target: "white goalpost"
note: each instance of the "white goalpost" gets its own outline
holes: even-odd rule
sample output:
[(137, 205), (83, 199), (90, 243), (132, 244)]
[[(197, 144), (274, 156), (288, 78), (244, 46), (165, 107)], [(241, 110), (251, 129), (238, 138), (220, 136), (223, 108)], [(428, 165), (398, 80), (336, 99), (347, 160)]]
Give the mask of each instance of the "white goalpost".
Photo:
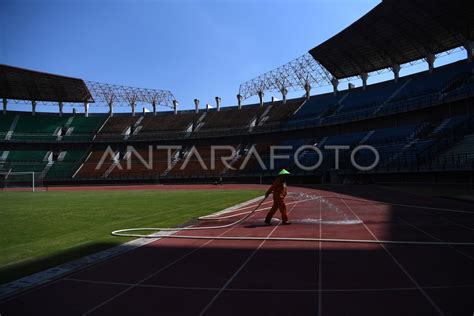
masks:
[(19, 172), (10, 171), (4, 172), (0, 172), (0, 187), (2, 190), (6, 190), (10, 189), (15, 190), (22, 190), (35, 192), (43, 188), (43, 182), (40, 176), (40, 172), (29, 171)]

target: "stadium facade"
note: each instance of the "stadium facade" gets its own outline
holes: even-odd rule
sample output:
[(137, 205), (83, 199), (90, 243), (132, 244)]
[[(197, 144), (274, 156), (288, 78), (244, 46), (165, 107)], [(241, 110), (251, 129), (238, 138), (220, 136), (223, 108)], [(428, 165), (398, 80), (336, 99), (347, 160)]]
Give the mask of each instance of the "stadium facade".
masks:
[[(0, 65), (0, 96), (3, 100), (3, 112), (0, 116), (0, 173), (5, 184), (9, 176), (21, 172), (33, 172), (47, 184), (171, 182), (209, 182), (221, 177), (228, 182), (249, 182), (264, 181), (275, 174), (276, 169), (286, 168), (292, 171), (295, 182), (318, 183), (416, 182), (474, 184), (474, 76), (473, 61), (474, 39), (474, 11), (467, 1), (388, 1), (383, 2), (350, 26), (298, 59), (242, 84), (238, 93), (236, 106), (220, 108), (220, 98), (216, 97), (216, 108), (199, 109), (199, 100), (195, 100), (195, 110), (179, 111), (179, 103), (170, 91), (126, 87), (88, 81)], [(464, 50), (467, 58), (441, 67), (434, 67), (436, 58), (455, 50)], [(421, 61), (426, 62), (428, 71), (401, 77), (399, 69)], [(374, 158), (370, 150), (353, 151), (358, 146), (375, 147), (380, 159), (374, 168), (362, 170), (350, 162), (354, 160), (360, 165), (370, 165)], [(367, 78), (382, 71), (393, 71), (393, 80), (367, 85)], [(8, 111), (8, 103), (31, 102), (32, 112)], [(41, 102), (58, 106), (59, 114), (38, 113), (35, 106)], [(282, 92), (282, 101), (265, 102), (264, 96), (269, 90)], [(339, 86), (352, 78), (361, 78), (362, 84), (359, 88), (350, 84), (348, 90), (339, 90)], [(305, 89), (304, 97), (286, 100), (287, 91)], [(89, 114), (89, 106), (107, 106), (107, 114)], [(331, 93), (311, 95), (311, 91), (327, 85), (334, 87)], [(242, 106), (242, 100), (255, 95), (260, 97), (260, 103)], [(136, 113), (138, 104), (149, 104), (154, 110), (149, 113)], [(130, 106), (130, 114), (113, 114), (116, 106)], [(84, 108), (80, 113), (65, 114), (63, 107)], [(228, 156), (226, 164), (216, 157)], [(298, 163), (318, 168), (301, 168)], [(276, 154), (284, 157), (271, 161)], [(159, 107), (166, 107), (167, 111), (159, 111)]]

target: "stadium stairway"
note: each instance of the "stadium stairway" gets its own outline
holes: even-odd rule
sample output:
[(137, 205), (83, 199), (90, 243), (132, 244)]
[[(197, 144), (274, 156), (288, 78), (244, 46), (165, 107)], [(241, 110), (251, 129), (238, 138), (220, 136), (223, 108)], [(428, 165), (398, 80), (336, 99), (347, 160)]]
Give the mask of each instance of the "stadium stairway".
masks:
[(45, 171), (44, 178), (50, 180), (55, 179), (71, 179), (73, 175), (85, 157), (89, 153), (85, 150), (72, 150), (70, 151), (63, 151), (58, 155), (57, 160), (53, 161), (50, 167)]
[(97, 140), (124, 140), (128, 135), (133, 134), (133, 127), (141, 117), (137, 116), (112, 116), (114, 117), (109, 117), (101, 128), (97, 135)]
[(175, 115), (171, 112), (159, 113), (155, 116), (145, 115), (134, 124), (132, 132), (129, 137), (132, 140), (141, 140), (161, 138), (169, 136), (188, 137), (194, 132), (200, 129), (203, 124), (203, 120), (207, 116), (207, 112), (200, 113), (196, 113), (193, 111), (182, 111)]
[(84, 141), (93, 140), (99, 129), (105, 122), (107, 117), (103, 115), (92, 115), (85, 117), (80, 115), (76, 115), (71, 122), (67, 128), (67, 132), (61, 138), (66, 141)]
[(96, 132), (107, 116), (101, 115), (86, 117), (80, 115), (65, 115), (61, 117), (55, 114), (51, 114), (37, 113), (34, 117), (30, 113), (8, 112), (5, 114), (0, 114), (0, 138), (6, 140), (46, 141), (83, 141), (92, 140)]
[(19, 119), (19, 116), (13, 113), (6, 112), (8, 113), (4, 114), (0, 114), (0, 139), (10, 140), (14, 130), (16, 126)]
[(390, 102), (390, 101), (395, 99), (400, 92), (411, 82), (411, 78), (409, 78), (396, 90), (384, 101), (378, 106), (375, 109), (373, 114), (375, 115), (376, 114), (381, 110), (382, 110), (384, 106)]
[(360, 140), (359, 145), (361, 145), (365, 144), (368, 140), (375, 132), (375, 130), (372, 130), (370, 131)]

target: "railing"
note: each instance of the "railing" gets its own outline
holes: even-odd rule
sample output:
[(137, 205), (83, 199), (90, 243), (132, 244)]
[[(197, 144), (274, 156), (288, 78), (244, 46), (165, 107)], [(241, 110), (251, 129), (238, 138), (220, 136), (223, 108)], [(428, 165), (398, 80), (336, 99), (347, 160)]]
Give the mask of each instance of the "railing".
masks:
[[(210, 138), (228, 136), (234, 136), (253, 135), (296, 130), (327, 126), (360, 120), (364, 120), (384, 116), (427, 108), (448, 102), (456, 101), (474, 96), (474, 83), (462, 87), (451, 92), (442, 98), (440, 97), (440, 93), (433, 93), (415, 97), (404, 100), (397, 100), (386, 104), (383, 109), (374, 114), (376, 107), (372, 107), (352, 112), (346, 112), (320, 119), (309, 119), (293, 120), (286, 122), (278, 122), (274, 123), (270, 122), (250, 132), (247, 126), (238, 128), (226, 128), (202, 130), (191, 133), (187, 138), (189, 139), (204, 138)], [(162, 131), (158, 133), (146, 133), (130, 136), (130, 141), (183, 139), (187, 133), (184, 131)], [(54, 136), (50, 134), (22, 134), (14, 133), (12, 139), (8, 142), (49, 142), (53, 140)], [(97, 143), (115, 141), (119, 141), (123, 140), (123, 135), (105, 133), (100, 135), (100, 139), (93, 142)], [(76, 136), (81, 137), (86, 137), (86, 135), (70, 135), (67, 140), (68, 142), (79, 143), (87, 143), (91, 142), (81, 139), (71, 139)], [(0, 137), (4, 135), (6, 133), (0, 133)], [(22, 139), (14, 139), (19, 136)]]

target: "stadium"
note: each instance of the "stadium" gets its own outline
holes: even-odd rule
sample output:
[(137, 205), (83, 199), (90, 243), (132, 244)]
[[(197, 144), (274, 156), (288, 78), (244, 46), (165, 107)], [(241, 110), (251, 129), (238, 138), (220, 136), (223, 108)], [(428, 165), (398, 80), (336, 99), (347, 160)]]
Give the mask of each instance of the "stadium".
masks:
[[(4, 104), (0, 119), (0, 248), (0, 315), (333, 315), (471, 315), (474, 311), (474, 34), (474, 6), (467, 1), (383, 1), (345, 28), (296, 59), (240, 84), (233, 106), (223, 106), (220, 96), (204, 106), (199, 100), (182, 100), (171, 91), (105, 83), (5, 64), (0, 64), (0, 96)], [(435, 62), (454, 55), (462, 57), (437, 67)], [(383, 79), (371, 84), (368, 79), (379, 76)], [(421, 70), (406, 74), (413, 67)]]

